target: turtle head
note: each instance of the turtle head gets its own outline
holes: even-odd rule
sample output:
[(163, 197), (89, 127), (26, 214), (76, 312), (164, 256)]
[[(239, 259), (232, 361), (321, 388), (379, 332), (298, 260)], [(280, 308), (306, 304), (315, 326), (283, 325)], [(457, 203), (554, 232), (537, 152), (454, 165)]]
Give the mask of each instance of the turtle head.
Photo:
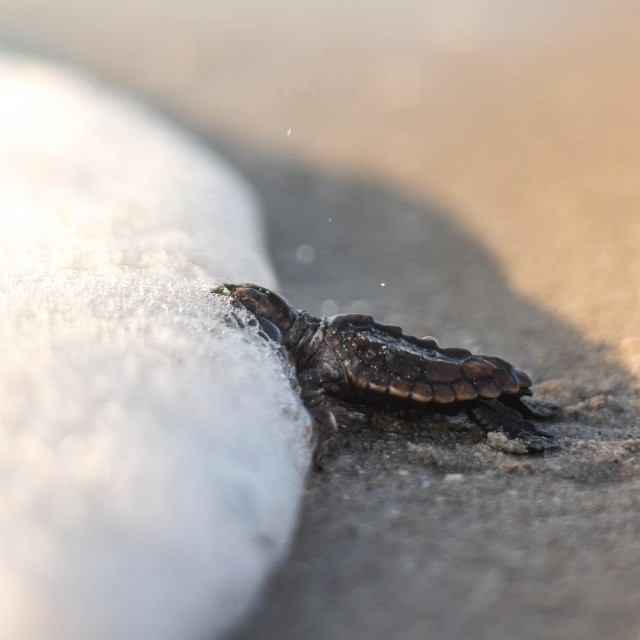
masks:
[(230, 297), (255, 316), (263, 330), (273, 339), (282, 342), (283, 336), (291, 327), (299, 316), (298, 312), (285, 298), (266, 288), (250, 283), (240, 284), (223, 284), (213, 289), (213, 293)]

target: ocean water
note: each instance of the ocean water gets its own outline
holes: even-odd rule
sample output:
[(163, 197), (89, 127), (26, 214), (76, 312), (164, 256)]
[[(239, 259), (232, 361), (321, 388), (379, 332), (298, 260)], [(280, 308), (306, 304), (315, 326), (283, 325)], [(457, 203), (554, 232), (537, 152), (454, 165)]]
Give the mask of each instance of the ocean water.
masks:
[(230, 168), (195, 141), (131, 101), (66, 70), (8, 54), (0, 58), (0, 432), (0, 625), (3, 637), (24, 640), (216, 638), (250, 608), (266, 575), (285, 551), (294, 526), (308, 461), (309, 418), (294, 390), (287, 360), (209, 290), (217, 280), (254, 281), (275, 287), (275, 279), (263, 249), (258, 208), (248, 186)]

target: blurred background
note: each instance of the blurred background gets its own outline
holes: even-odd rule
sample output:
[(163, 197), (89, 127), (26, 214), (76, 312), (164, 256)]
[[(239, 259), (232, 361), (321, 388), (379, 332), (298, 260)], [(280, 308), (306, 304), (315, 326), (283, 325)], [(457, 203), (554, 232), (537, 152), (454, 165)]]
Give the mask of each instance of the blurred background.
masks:
[[(540, 393), (570, 408), (571, 421), (560, 428), (574, 457), (532, 464), (519, 484), (493, 473), (497, 458), (470, 461), (431, 460), (407, 474), (407, 449), (386, 436), (369, 445), (356, 439), (328, 476), (311, 478), (298, 542), (260, 611), (238, 638), (425, 638), (558, 638), (635, 638), (640, 628), (638, 617), (640, 558), (636, 468), (621, 466), (609, 445), (639, 437), (637, 384), (640, 373), (640, 119), (640, 3), (621, 0), (573, 0), (526, 3), (503, 0), (402, 0), (392, 3), (364, 3), (348, 0), (231, 3), (206, 0), (109, 0), (0, 0), (0, 44), (71, 63), (146, 100), (214, 147), (249, 178), (264, 205), (267, 237), (283, 290), (295, 304), (317, 313), (363, 311), (422, 335), (433, 332), (443, 343), (501, 354), (531, 372)], [(461, 486), (429, 485), (448, 471), (477, 474)]]
[[(0, 0), (0, 37), (6, 43), (52, 55), (93, 71), (97, 76), (135, 91), (211, 140), (251, 147), (337, 172), (348, 172), (410, 192), (417, 199), (428, 197), (446, 206), (452, 221), (489, 250), (512, 287), (580, 328), (588, 336), (633, 351), (637, 348), (640, 257), (636, 249), (640, 235), (639, 197), (640, 119), (636, 65), (640, 52), (635, 26), (640, 16), (639, 3), (611, 0), (517, 3), (506, 0), (403, 1), (391, 4), (331, 0), (321, 3), (280, 0), (267, 4), (185, 0), (82, 2), (78, 0)], [(387, 287), (399, 286), (389, 273)]]

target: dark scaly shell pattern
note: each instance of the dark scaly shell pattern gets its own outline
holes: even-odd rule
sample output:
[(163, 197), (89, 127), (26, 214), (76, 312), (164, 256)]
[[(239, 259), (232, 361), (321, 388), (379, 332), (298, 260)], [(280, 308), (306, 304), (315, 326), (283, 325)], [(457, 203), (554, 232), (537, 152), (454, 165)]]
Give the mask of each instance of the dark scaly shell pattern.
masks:
[(433, 338), (418, 338), (404, 335), (400, 328), (376, 323), (371, 316), (352, 314), (329, 318), (325, 340), (334, 347), (341, 358), (347, 376), (353, 385), (362, 392), (373, 394), (386, 394), (399, 400), (404, 399), (419, 403), (447, 404), (485, 399), (494, 399), (508, 396), (517, 397), (530, 394), (531, 381), (527, 375), (502, 359), (492, 356), (475, 355), (465, 349), (455, 348), (441, 348)]

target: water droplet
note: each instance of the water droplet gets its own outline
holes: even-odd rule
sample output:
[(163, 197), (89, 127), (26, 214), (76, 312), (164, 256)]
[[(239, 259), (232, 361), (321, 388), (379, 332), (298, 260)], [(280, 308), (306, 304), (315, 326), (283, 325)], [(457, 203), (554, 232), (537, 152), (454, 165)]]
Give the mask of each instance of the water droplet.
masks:
[(369, 307), (365, 301), (361, 300), (353, 300), (349, 307), (349, 313), (358, 313), (365, 314), (369, 311)]
[(289, 128), (286, 135), (289, 136), (291, 135), (292, 129), (293, 128)]
[(339, 310), (338, 305), (335, 300), (331, 299), (327, 299), (322, 302), (321, 307), (321, 314), (325, 316), (332, 316), (337, 314)]
[(386, 283), (385, 282), (381, 282), (380, 285), (381, 287), (385, 287), (386, 285)]
[(297, 261), (301, 264), (306, 265), (311, 265), (315, 261), (316, 255), (315, 249), (310, 245), (306, 244), (302, 244), (296, 249), (295, 253), (295, 257)]

